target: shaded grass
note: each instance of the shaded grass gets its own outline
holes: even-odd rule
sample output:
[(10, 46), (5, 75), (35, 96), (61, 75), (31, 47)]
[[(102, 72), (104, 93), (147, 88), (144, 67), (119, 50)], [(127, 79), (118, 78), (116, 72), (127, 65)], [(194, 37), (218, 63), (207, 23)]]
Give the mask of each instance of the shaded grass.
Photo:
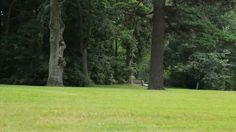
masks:
[(236, 92), (214, 91), (201, 91), (178, 89), (169, 89), (162, 91), (146, 90), (140, 87), (125, 85), (105, 86), (101, 86), (86, 88), (66, 87), (68, 88), (48, 87), (18, 86), (4, 85), (0, 85), (0, 131), (18, 132), (21, 131), (35, 131), (40, 132), (45, 131), (50, 132), (67, 131), (84, 131), (93, 132), (100, 131), (104, 132), (121, 131), (135, 132), (140, 131), (148, 131), (152, 132), (159, 131), (194, 131), (210, 131), (214, 132), (231, 131), (236, 131)]

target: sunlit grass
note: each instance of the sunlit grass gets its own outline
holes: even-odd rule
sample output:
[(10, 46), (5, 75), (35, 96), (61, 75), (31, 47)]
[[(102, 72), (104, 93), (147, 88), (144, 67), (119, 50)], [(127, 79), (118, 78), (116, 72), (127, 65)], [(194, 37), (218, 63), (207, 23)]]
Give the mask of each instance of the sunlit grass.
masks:
[(7, 132), (23, 132), (32, 131), (43, 132), (62, 131), (69, 132), (74, 131), (87, 132), (94, 132), (99, 131), (104, 132), (121, 131), (144, 132), (149, 131), (153, 132), (160, 131), (176, 131), (181, 132), (185, 131), (208, 132), (236, 131), (236, 92), (214, 91), (201, 91), (178, 89), (169, 89), (162, 91), (145, 90), (144, 88), (126, 85), (112, 86), (102, 86), (86, 88), (69, 88), (47, 87), (15, 86), (7, 85), (0, 85), (0, 131)]

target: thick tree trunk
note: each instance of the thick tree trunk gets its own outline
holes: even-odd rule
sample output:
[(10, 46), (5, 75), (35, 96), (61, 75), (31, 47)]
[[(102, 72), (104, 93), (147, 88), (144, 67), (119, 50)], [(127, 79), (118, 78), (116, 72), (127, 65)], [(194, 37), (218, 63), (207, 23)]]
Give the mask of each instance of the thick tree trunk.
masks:
[(63, 56), (64, 51), (66, 47), (66, 45), (63, 38), (63, 34), (65, 26), (62, 20), (62, 7), (63, 1), (61, 0), (50, 0), (50, 7), (51, 5), (50, 14), (50, 22), (49, 26), (50, 30), (50, 53), (49, 68), (49, 72), (47, 84), (49, 86), (63, 86), (63, 71), (66, 64), (65, 60)]
[(152, 38), (151, 57), (150, 70), (149, 87), (147, 88), (151, 89), (155, 89), (159, 90), (164, 89), (164, 68), (163, 64), (164, 56), (164, 49), (165, 31), (165, 21), (164, 14), (165, 0), (154, 0), (154, 7), (153, 26)]

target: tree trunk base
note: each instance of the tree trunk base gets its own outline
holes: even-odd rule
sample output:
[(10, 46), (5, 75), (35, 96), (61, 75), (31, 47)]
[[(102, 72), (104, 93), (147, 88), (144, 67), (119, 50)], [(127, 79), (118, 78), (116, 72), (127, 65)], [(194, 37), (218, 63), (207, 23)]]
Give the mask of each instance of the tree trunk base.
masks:
[(56, 86), (63, 87), (64, 86), (62, 82), (61, 84), (61, 81), (58, 81), (54, 79), (50, 78), (47, 82), (47, 86)]

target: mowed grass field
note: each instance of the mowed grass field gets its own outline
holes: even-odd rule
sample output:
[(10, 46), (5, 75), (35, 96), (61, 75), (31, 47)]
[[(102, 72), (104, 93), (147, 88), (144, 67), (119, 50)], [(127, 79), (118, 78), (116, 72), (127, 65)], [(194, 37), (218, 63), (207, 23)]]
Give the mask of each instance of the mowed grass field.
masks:
[(12, 86), (10, 85), (0, 85), (0, 132), (86, 132), (114, 132), (118, 131), (131, 132), (208, 132), (222, 132), (226, 131), (231, 132), (236, 132), (236, 92), (218, 91), (202, 91), (178, 89), (169, 89), (162, 91), (145, 90), (144, 88), (128, 85), (102, 86), (86, 88), (79, 88), (67, 87), (63, 88), (55, 87)]

